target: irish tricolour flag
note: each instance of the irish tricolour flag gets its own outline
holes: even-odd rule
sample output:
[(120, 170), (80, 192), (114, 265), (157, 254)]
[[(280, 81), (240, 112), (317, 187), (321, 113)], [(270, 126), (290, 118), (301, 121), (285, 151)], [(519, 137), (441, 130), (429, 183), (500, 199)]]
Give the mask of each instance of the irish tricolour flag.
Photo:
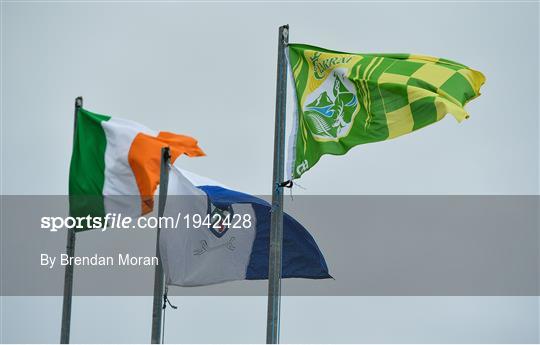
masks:
[(180, 155), (185, 154), (191, 157), (203, 156), (204, 152), (199, 147), (196, 140), (188, 136), (165, 132), (158, 132), (132, 121), (96, 114), (81, 108), (77, 112), (75, 135), (70, 168), (69, 188), (70, 200), (70, 215), (75, 216), (88, 216), (99, 217), (109, 213), (113, 213), (134, 217), (148, 213), (152, 210), (154, 193), (159, 183), (161, 152), (162, 147), (170, 146), (171, 162), (175, 161)]

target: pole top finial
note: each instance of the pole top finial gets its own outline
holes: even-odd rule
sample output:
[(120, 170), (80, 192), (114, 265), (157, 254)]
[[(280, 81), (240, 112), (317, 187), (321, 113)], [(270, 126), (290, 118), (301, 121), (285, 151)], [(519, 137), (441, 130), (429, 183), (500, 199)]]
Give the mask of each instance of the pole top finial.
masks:
[(287, 24), (282, 26), (281, 25), (282, 33), (282, 38), (284, 43), (286, 44), (288, 43), (289, 25)]
[(164, 146), (166, 147), (162, 147), (161, 153), (162, 151), (162, 156), (167, 160), (169, 160), (171, 158), (170, 151), (170, 147), (168, 146)]
[(83, 97), (81, 96), (77, 96), (79, 97), (76, 97), (75, 101), (75, 105), (77, 108), (81, 108), (83, 105)]

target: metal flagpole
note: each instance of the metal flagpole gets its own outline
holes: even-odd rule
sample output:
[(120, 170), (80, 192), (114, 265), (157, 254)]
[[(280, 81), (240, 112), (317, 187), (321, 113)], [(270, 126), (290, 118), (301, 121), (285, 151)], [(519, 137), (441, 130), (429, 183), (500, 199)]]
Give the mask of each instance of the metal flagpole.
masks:
[(272, 195), (271, 231), (270, 235), (269, 258), (268, 287), (268, 299), (267, 332), (266, 340), (268, 344), (277, 344), (279, 340), (280, 316), (281, 286), (282, 258), (283, 220), (283, 188), (280, 188), (284, 178), (284, 155), (285, 133), (287, 66), (285, 51), (288, 41), (288, 25), (284, 25), (279, 28), (278, 45), (278, 56), (276, 98), (275, 121), (274, 153)]
[[(159, 224), (158, 225), (156, 240), (156, 255), (158, 258), (158, 264), (155, 269), (154, 288), (152, 320), (151, 344), (159, 344), (161, 340), (161, 329), (163, 308), (162, 305), (162, 301), (164, 290), (164, 278), (163, 267), (161, 261), (159, 246), (160, 233), (161, 231)], [(160, 178), (158, 204), (158, 216), (160, 219), (163, 215), (167, 196), (167, 192), (169, 173), (170, 150), (169, 147), (163, 147), (161, 153)]]
[[(62, 318), (60, 343), (65, 344), (69, 343), (70, 333), (71, 310), (73, 286), (73, 271), (74, 269), (72, 265), (66, 265), (65, 268), (64, 289), (63, 294), (63, 301)], [(75, 243), (76, 235), (74, 229), (67, 229), (67, 236), (66, 253), (69, 257), (73, 257), (75, 253)], [(76, 132), (77, 126), (77, 114), (79, 109), (82, 108), (83, 102), (83, 98), (79, 96), (75, 100), (74, 120), (73, 143), (75, 145)]]

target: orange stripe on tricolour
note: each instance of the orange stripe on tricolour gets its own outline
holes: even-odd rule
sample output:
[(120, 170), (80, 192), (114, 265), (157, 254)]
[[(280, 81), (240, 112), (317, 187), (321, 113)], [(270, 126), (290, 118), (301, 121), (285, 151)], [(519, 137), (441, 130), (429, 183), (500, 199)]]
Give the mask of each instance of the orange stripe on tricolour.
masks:
[(167, 132), (160, 132), (157, 137), (151, 136), (143, 133), (139, 133), (132, 142), (128, 156), (128, 161), (135, 176), (136, 182), (141, 196), (142, 206), (142, 215), (151, 212), (153, 208), (153, 196), (159, 183), (160, 171), (161, 151), (162, 147), (170, 147), (171, 157), (171, 164), (181, 155), (185, 154), (191, 157), (201, 156), (205, 155), (195, 139), (191, 137)]

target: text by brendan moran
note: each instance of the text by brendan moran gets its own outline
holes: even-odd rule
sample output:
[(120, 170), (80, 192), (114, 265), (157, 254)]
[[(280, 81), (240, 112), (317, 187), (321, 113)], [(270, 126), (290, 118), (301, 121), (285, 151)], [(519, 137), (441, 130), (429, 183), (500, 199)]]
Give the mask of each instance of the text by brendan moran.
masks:
[(41, 255), (40, 262), (41, 266), (47, 267), (52, 269), (56, 264), (63, 266), (71, 265), (76, 266), (153, 266), (158, 265), (159, 259), (155, 256), (133, 256), (126, 253), (124, 254), (120, 253), (116, 256), (101, 256), (97, 254), (90, 256), (75, 256), (71, 257), (66, 254), (61, 254), (58, 256), (52, 256), (42, 253)]

